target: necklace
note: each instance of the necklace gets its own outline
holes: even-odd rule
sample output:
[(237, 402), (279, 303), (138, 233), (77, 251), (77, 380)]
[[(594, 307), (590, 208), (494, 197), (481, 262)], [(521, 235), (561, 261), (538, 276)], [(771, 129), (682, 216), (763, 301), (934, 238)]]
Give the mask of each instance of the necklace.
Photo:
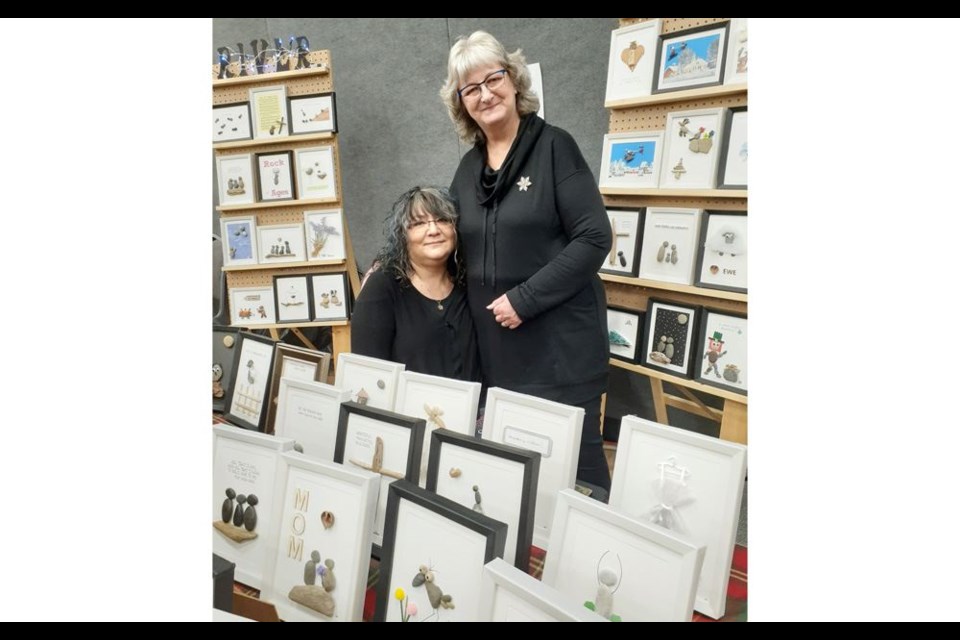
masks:
[(438, 311), (443, 311), (444, 307), (443, 303), (452, 293), (452, 291), (444, 297), (440, 299), (436, 299), (427, 293), (428, 288), (425, 282), (418, 275), (414, 274), (411, 278), (411, 283), (414, 278), (420, 282), (423, 288), (417, 287), (420, 291), (422, 296), (434, 303), (435, 301)]

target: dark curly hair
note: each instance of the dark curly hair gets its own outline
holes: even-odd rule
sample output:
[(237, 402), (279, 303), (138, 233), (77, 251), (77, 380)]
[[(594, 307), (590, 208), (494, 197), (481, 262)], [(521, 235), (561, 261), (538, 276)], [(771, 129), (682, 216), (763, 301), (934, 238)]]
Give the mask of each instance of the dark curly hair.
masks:
[[(455, 202), (447, 189), (436, 187), (425, 187), (417, 186), (402, 194), (393, 205), (391, 212), (384, 221), (385, 244), (373, 263), (386, 272), (391, 272), (403, 285), (409, 285), (412, 268), (407, 248), (407, 230), (411, 222), (415, 221), (425, 214), (431, 215), (438, 220), (451, 221), (456, 229), (459, 218)], [(461, 286), (465, 284), (465, 271), (459, 234), (455, 234), (455, 251), (448, 259), (447, 268), (455, 283)]]

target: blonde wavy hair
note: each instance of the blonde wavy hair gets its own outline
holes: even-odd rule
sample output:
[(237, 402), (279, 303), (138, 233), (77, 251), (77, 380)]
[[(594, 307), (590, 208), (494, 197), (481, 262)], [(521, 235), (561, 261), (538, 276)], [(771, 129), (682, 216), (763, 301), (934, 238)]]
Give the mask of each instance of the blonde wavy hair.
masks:
[(522, 51), (518, 49), (510, 54), (497, 39), (485, 31), (476, 31), (469, 36), (461, 36), (451, 48), (448, 59), (446, 82), (439, 92), (459, 136), (465, 143), (472, 144), (483, 142), (485, 138), (483, 132), (464, 107), (458, 93), (464, 78), (473, 71), (484, 66), (498, 66), (506, 69), (517, 91), (517, 107), (520, 116), (538, 112), (540, 103), (539, 97), (531, 90), (531, 80)]

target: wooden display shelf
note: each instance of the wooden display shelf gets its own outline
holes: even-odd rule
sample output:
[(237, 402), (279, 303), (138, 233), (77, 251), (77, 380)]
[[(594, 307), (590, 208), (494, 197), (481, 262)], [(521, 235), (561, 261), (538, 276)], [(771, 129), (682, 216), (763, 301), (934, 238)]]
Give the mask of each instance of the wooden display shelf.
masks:
[(684, 387), (745, 405), (748, 404), (747, 396), (708, 385), (689, 379), (680, 377), (654, 369), (616, 359), (611, 357), (610, 361), (611, 365), (645, 375), (651, 378), (655, 378), (678, 386)]
[(316, 133), (284, 136), (279, 138), (247, 139), (213, 144), (213, 150), (220, 150), (259, 146), (265, 146), (283, 144), (288, 144), (292, 141), (315, 141), (332, 139), (334, 134), (331, 132)]
[(622, 109), (673, 102), (678, 102), (699, 99), (710, 98), (748, 92), (748, 84), (732, 84), (696, 89), (692, 89), (669, 92), (634, 98), (605, 101), (604, 107), (611, 109)]
[(335, 320), (335, 321), (301, 322), (249, 325), (230, 325), (231, 327), (236, 328), (254, 330), (258, 330), (265, 329), (269, 330), (282, 329), (294, 329), (312, 327), (336, 327), (349, 325), (349, 320)]
[(722, 290), (697, 287), (631, 277), (600, 273), (601, 280), (628, 285), (671, 291), (746, 303), (748, 299), (747, 294)]
[(273, 269), (296, 268), (318, 266), (341, 265), (346, 265), (346, 259), (327, 259), (325, 260), (319, 260), (295, 262), (270, 264), (243, 265), (225, 266), (221, 267), (222, 271), (228, 272)]
[(316, 75), (326, 75), (331, 71), (327, 65), (320, 65), (311, 68), (262, 74), (221, 79), (214, 79), (211, 84), (214, 88), (276, 81), (280, 82), (297, 78)]
[(285, 200), (270, 202), (263, 202), (235, 205), (217, 206), (216, 210), (222, 213), (228, 213), (252, 210), (271, 209), (285, 207), (292, 207), (334, 204), (340, 202), (338, 198), (326, 198), (322, 199)]
[(607, 187), (600, 187), (600, 194), (614, 196), (691, 197), (716, 198), (739, 198), (744, 199), (748, 197), (748, 190), (742, 189), (675, 189), (641, 188)]

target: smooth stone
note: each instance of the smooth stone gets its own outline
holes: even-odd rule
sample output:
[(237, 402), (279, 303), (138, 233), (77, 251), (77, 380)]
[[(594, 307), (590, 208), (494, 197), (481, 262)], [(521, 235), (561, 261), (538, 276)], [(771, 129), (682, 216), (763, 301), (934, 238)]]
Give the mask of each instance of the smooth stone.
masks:
[(257, 515), (255, 507), (252, 505), (248, 505), (243, 514), (243, 525), (247, 530), (252, 532), (256, 528), (257, 522)]
[(333, 571), (335, 564), (332, 559), (328, 558), (324, 563), (326, 570), (323, 575), (321, 584), (325, 591), (329, 592), (334, 590), (336, 586), (336, 579)]
[(288, 595), (289, 599), (308, 608), (327, 616), (333, 616), (335, 608), (335, 603), (333, 597), (323, 590), (323, 588), (315, 585), (308, 586), (302, 585), (297, 585), (291, 589)]
[(238, 503), (234, 511), (233, 518), (233, 525), (239, 527), (243, 525), (243, 505), (246, 499), (244, 495), (242, 494), (237, 496), (237, 501)]
[(249, 494), (246, 499), (248, 505), (255, 506), (260, 502), (255, 494)]
[(228, 498), (232, 500), (232, 499), (236, 498), (236, 492), (231, 488), (227, 488), (225, 494)]
[(233, 502), (229, 497), (223, 501), (221, 516), (224, 523), (230, 523), (233, 510)]

